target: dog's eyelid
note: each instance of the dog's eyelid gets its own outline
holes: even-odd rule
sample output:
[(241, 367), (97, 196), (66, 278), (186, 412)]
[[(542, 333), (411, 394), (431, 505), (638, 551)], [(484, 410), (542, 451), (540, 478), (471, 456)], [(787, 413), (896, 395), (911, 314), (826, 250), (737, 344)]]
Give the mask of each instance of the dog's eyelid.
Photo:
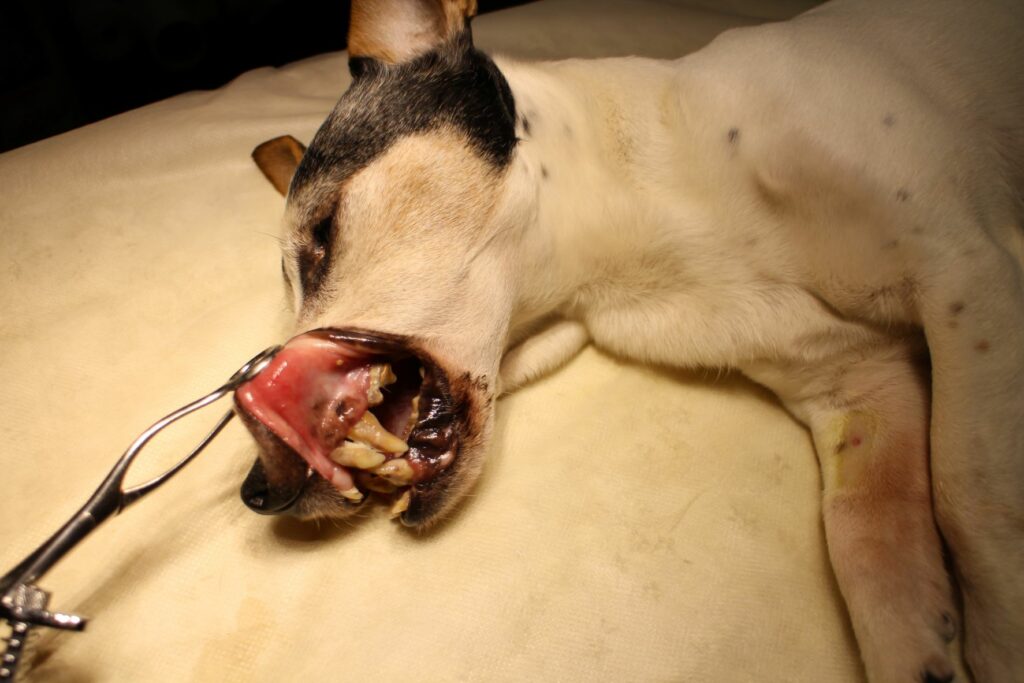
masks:
[(317, 220), (313, 222), (308, 234), (307, 249), (321, 256), (329, 251), (334, 241), (336, 227), (335, 223), (336, 219), (336, 207), (331, 207), (331, 209), (325, 213)]
[(318, 290), (330, 266), (332, 250), (336, 235), (336, 207), (332, 206), (330, 210), (322, 214), (320, 218), (308, 224), (303, 230), (304, 236), (297, 241), (297, 265), (303, 298), (310, 296)]

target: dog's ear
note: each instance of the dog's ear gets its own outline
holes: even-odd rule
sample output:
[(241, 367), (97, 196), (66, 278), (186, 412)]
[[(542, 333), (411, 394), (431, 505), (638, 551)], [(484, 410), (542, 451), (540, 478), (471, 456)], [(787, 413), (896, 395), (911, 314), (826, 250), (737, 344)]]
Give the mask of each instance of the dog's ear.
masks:
[(352, 0), (348, 39), (350, 67), (354, 77), (359, 77), (366, 69), (367, 60), (392, 64), (399, 64), (413, 59), (464, 32), (468, 35), (468, 23), (477, 12), (477, 0)]
[(259, 168), (264, 175), (281, 195), (286, 195), (293, 175), (306, 150), (305, 146), (289, 134), (266, 141), (255, 148), (252, 153), (252, 157)]

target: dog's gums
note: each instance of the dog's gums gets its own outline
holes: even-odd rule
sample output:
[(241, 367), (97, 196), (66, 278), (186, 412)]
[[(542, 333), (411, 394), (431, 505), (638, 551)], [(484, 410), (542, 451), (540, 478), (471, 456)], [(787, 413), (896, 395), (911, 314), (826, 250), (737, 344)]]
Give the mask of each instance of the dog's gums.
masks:
[[(289, 459), (296, 453), (308, 465), (307, 478), (323, 477), (344, 498), (345, 506), (337, 511), (341, 515), (365, 501), (368, 491), (397, 495), (391, 513), (396, 516), (406, 511), (417, 488), (429, 487), (431, 481), (452, 463), (455, 453), (447, 392), (440, 368), (399, 341), (368, 334), (331, 330), (318, 330), (293, 337), (259, 376), (239, 388), (234, 396), (237, 408), (260, 447), (260, 462), (266, 474), (285, 469), (275, 459)], [(303, 484), (288, 497), (289, 505), (300, 497)], [(274, 486), (273, 476), (266, 476), (267, 487)], [(288, 485), (296, 487), (294, 475)]]

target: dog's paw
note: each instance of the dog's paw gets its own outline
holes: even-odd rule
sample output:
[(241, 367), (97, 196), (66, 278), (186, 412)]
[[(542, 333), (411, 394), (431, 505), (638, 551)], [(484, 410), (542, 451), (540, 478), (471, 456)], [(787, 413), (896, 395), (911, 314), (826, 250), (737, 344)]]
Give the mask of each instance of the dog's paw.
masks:
[(956, 638), (951, 639), (940, 629), (905, 630), (901, 633), (892, 632), (890, 638), (881, 637), (862, 644), (862, 651), (868, 680), (872, 683), (898, 683), (902, 681), (917, 683), (947, 683), (965, 680), (950, 654), (958, 647), (952, 643)]

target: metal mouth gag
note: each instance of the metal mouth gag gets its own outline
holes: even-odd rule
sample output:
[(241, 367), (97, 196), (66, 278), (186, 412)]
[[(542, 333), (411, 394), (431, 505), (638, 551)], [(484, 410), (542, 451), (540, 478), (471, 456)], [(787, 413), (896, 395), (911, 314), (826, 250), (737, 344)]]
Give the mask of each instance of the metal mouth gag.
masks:
[(0, 579), (0, 619), (6, 620), (11, 628), (5, 652), (0, 660), (0, 681), (13, 681), (31, 629), (38, 626), (77, 631), (85, 629), (87, 619), (81, 616), (47, 610), (50, 594), (36, 585), (46, 572), (107, 518), (118, 513), (164, 484), (194, 459), (221, 431), (236, 413), (229, 409), (216, 423), (209, 433), (180, 461), (165, 472), (145, 483), (129, 489), (123, 489), (125, 475), (141, 449), (158, 433), (177, 420), (217, 401), (252, 379), (267, 367), (282, 346), (273, 346), (252, 358), (217, 389), (169, 414), (148, 428), (131, 444), (87, 502), (45, 542)]

